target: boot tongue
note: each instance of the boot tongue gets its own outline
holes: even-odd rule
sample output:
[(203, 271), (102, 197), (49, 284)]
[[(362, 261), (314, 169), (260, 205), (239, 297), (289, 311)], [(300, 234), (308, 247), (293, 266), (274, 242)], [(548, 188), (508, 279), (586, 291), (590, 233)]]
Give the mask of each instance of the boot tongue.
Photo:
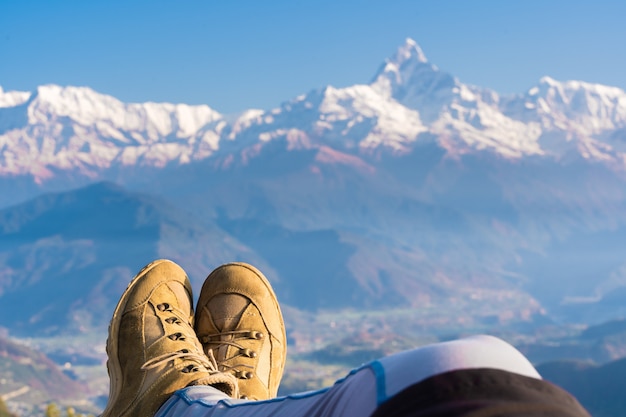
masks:
[(236, 329), (238, 324), (241, 320), (242, 315), (249, 303), (249, 299), (239, 294), (219, 294), (212, 299), (208, 304), (208, 308), (215, 326), (222, 332), (231, 331)]

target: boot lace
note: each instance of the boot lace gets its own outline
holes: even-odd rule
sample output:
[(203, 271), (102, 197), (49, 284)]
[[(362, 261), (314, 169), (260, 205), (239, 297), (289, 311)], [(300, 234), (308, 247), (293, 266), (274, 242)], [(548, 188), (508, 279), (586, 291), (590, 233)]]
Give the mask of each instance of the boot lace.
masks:
[[(191, 372), (206, 371), (210, 373), (214, 373), (218, 372), (218, 365), (213, 354), (207, 355), (196, 349), (192, 350), (186, 348), (176, 351), (172, 351), (161, 354), (146, 361), (141, 367), (142, 370), (149, 370), (166, 364), (177, 359), (190, 363), (181, 368), (181, 372), (187, 373)], [(183, 342), (187, 340), (187, 333), (183, 330), (190, 330), (193, 332), (191, 324), (183, 319), (183, 313), (173, 307), (168, 303), (161, 303), (156, 306), (156, 309), (164, 313), (170, 313), (174, 315), (166, 318), (161, 318), (162, 322), (166, 323), (171, 326), (183, 327), (182, 331), (177, 331), (166, 336), (163, 336), (172, 340)]]
[(150, 359), (144, 363), (141, 367), (142, 370), (148, 370), (158, 367), (176, 359), (180, 359), (191, 363), (182, 369), (181, 371), (186, 373), (191, 372), (196, 372), (202, 370), (207, 370), (212, 373), (217, 372), (217, 363), (212, 353), (209, 358), (202, 353), (196, 352), (192, 352), (186, 349), (172, 352), (168, 352)]
[[(211, 346), (206, 348), (207, 354), (215, 360), (213, 351), (225, 346), (231, 346), (236, 348), (235, 353), (231, 356), (225, 358), (217, 364), (217, 369), (223, 372), (231, 371), (238, 379), (249, 379), (254, 376), (250, 370), (254, 370), (254, 366), (242, 363), (236, 363), (232, 365), (226, 362), (242, 356), (250, 358), (256, 358), (257, 354), (256, 352), (243, 346), (239, 341), (246, 340), (259, 340), (264, 337), (263, 333), (257, 331), (245, 330), (236, 330), (234, 331), (227, 331), (209, 335), (201, 338), (202, 342)], [(224, 338), (229, 335), (232, 339), (228, 340)], [(248, 368), (246, 369), (237, 369), (239, 368)]]

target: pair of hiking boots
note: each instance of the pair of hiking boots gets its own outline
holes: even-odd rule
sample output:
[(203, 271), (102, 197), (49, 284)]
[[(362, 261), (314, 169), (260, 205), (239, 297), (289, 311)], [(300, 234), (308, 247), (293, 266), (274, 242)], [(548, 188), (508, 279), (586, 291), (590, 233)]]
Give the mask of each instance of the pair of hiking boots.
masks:
[(153, 416), (167, 399), (177, 390), (192, 385), (211, 385), (233, 398), (268, 399), (276, 395), (284, 367), (286, 355), (286, 334), (281, 312), (275, 295), (269, 283), (262, 273), (250, 265), (239, 263), (222, 265), (210, 274), (203, 285), (194, 316), (191, 284), (185, 272), (179, 265), (167, 260), (159, 260), (145, 266), (131, 282), (118, 303), (111, 321), (107, 343), (107, 366), (110, 378), (109, 401), (101, 417)]

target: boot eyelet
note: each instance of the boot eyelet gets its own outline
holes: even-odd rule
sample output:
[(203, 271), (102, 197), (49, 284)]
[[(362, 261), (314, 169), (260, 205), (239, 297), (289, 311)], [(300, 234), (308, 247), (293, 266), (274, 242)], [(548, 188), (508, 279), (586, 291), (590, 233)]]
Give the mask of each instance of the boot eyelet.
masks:
[(199, 370), (197, 366), (193, 365), (189, 365), (186, 367), (181, 369), (181, 372), (186, 373), (196, 372)]
[(264, 337), (263, 333), (256, 331), (250, 331), (248, 335), (249, 338), (259, 340), (263, 338)]
[(257, 357), (257, 353), (256, 352), (249, 349), (241, 349), (240, 352), (241, 355), (251, 358), (255, 358)]
[(250, 379), (254, 376), (252, 372), (246, 371), (237, 371), (235, 375), (238, 379)]

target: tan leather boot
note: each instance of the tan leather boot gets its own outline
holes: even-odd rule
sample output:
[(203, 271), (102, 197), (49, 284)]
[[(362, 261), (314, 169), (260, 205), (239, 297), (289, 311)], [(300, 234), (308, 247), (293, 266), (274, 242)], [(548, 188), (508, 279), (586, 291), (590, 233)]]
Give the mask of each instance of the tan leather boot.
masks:
[(279, 304), (269, 282), (260, 271), (250, 265), (242, 263), (230, 263), (219, 267), (210, 274), (203, 285), (197, 306), (195, 330), (207, 356), (215, 357), (219, 370), (230, 373), (239, 379), (238, 384), (241, 398), (260, 400), (272, 398), (276, 396), (284, 368), (286, 357), (286, 339), (285, 328)]
[(115, 309), (109, 329), (107, 344), (108, 361), (107, 366), (110, 378), (109, 401), (101, 417), (153, 416), (173, 392), (190, 385), (211, 385), (234, 397), (238, 396), (236, 380), (232, 375), (219, 372), (204, 354), (193, 329), (192, 289), (185, 273), (175, 262), (159, 260), (148, 265), (132, 280)]

